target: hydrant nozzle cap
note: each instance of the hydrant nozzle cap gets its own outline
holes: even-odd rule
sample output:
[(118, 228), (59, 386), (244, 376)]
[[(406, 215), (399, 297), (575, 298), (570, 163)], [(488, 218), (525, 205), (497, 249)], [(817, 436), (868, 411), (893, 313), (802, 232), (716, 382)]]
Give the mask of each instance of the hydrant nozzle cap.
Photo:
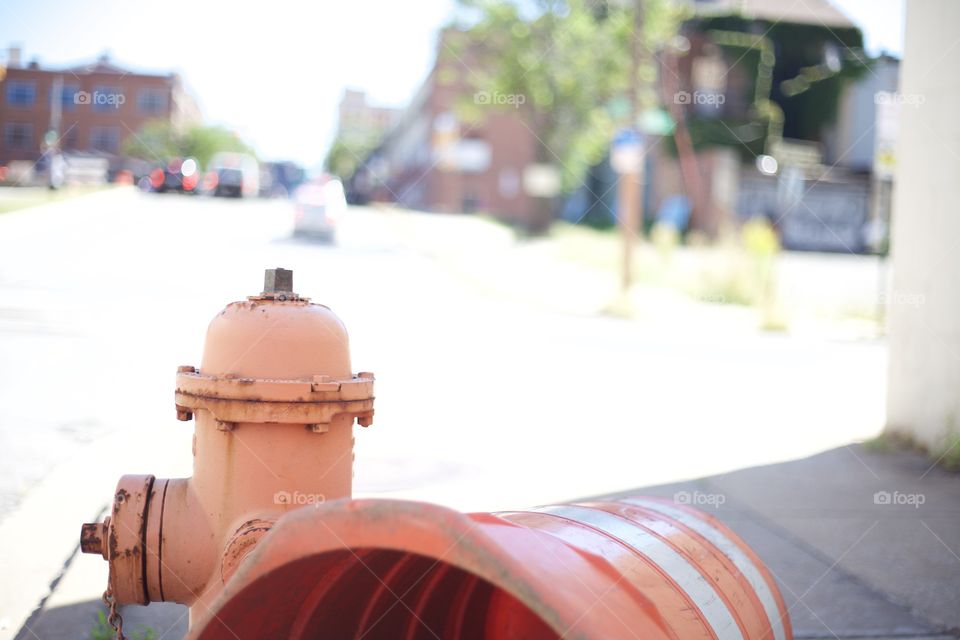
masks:
[(107, 547), (106, 542), (109, 524), (109, 516), (104, 522), (98, 523), (87, 523), (82, 525), (80, 547), (82, 553), (93, 554), (100, 554), (107, 560)]

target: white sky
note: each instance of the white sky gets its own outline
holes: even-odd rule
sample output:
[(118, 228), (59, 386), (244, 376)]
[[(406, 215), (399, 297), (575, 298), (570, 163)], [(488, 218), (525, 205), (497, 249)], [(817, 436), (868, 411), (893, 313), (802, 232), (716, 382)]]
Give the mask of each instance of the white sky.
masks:
[[(271, 0), (267, 2), (212, 0), (147, 2), (127, 0), (0, 0), (0, 50), (12, 44), (22, 45), (24, 62), (37, 58), (44, 66), (65, 66), (93, 61), (101, 53), (109, 50), (113, 63), (138, 70), (181, 73), (199, 103), (207, 121), (235, 128), (265, 159), (294, 159), (309, 166), (321, 162), (336, 126), (336, 107), (344, 86), (365, 88), (377, 103), (400, 106), (410, 99), (432, 64), (438, 28), (449, 19), (453, 0)], [(903, 0), (832, 0), (865, 31), (870, 54), (885, 50), (898, 54), (902, 53)]]

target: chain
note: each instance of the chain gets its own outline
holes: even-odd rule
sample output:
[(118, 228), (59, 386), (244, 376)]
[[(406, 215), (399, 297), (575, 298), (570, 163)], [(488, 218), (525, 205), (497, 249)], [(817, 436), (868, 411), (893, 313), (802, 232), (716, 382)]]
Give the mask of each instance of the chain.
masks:
[(108, 588), (103, 592), (102, 600), (109, 610), (107, 621), (110, 626), (116, 633), (115, 640), (127, 640), (123, 633), (123, 621), (121, 616), (118, 611), (118, 606), (112, 591), (112, 586), (108, 581)]

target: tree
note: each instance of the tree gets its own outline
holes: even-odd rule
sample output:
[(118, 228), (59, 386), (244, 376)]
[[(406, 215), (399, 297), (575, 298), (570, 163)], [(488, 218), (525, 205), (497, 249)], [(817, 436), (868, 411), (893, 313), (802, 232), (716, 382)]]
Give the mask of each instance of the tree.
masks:
[[(522, 111), (539, 140), (538, 161), (559, 165), (566, 189), (580, 185), (588, 168), (602, 159), (617, 128), (629, 125), (630, 43), (634, 21), (634, 3), (596, 0), (459, 0), (460, 14), (455, 23), (464, 36), (451, 41), (449, 55), (471, 60), (469, 76), (475, 90), (495, 95), (522, 96)], [(649, 52), (658, 50), (675, 35), (680, 15), (667, 0), (645, 0), (643, 41)], [(647, 107), (659, 103), (652, 85), (657, 73), (651, 56), (640, 72), (646, 88), (638, 98)], [(514, 104), (491, 100), (485, 106), (465, 101), (460, 108), (465, 119), (479, 119), (485, 110)]]
[(148, 122), (136, 133), (128, 137), (123, 146), (122, 151), (125, 155), (153, 162), (165, 162), (169, 157), (178, 155), (180, 151), (178, 141), (169, 122), (161, 120), (154, 120)]
[(161, 120), (147, 122), (136, 134), (129, 137), (124, 144), (123, 154), (153, 162), (163, 162), (172, 157), (195, 157), (202, 167), (207, 167), (213, 156), (219, 152), (241, 152), (255, 155), (251, 147), (239, 138), (237, 134), (223, 127), (198, 125), (192, 127), (182, 134), (178, 134), (169, 123)]
[(247, 144), (234, 132), (220, 126), (193, 126), (181, 138), (182, 155), (196, 158), (202, 167), (208, 167), (211, 159), (217, 152), (236, 152), (245, 153), (255, 156), (253, 149)]
[(344, 180), (350, 179), (368, 155), (376, 146), (379, 140), (379, 136), (349, 136), (341, 133), (336, 138), (330, 148), (324, 161), (324, 169)]

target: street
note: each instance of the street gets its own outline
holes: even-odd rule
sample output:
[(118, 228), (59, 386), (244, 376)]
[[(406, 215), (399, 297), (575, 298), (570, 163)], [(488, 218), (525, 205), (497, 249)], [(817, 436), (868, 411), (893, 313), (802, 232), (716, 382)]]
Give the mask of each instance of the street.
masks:
[[(0, 220), (0, 417), (2, 518), (54, 465), (115, 434), (137, 448), (186, 433), (191, 428), (172, 419), (172, 375), (178, 364), (198, 364), (206, 324), (227, 302), (258, 293), (265, 267), (283, 266), (294, 270), (296, 291), (335, 309), (350, 330), (355, 370), (375, 371), (379, 383), (375, 426), (357, 432), (357, 493), (418, 497), (468, 509), (513, 507), (681, 479), (802, 456), (873, 435), (882, 425), (884, 347), (876, 342), (816, 342), (773, 335), (734, 336), (721, 340), (711, 333), (652, 331), (617, 318), (565, 316), (500, 299), (456, 278), (391, 236), (389, 214), (355, 209), (334, 246), (291, 239), (292, 212), (287, 201), (242, 201), (159, 196), (123, 191), (82, 198)], [(189, 463), (189, 447), (178, 453)]]

